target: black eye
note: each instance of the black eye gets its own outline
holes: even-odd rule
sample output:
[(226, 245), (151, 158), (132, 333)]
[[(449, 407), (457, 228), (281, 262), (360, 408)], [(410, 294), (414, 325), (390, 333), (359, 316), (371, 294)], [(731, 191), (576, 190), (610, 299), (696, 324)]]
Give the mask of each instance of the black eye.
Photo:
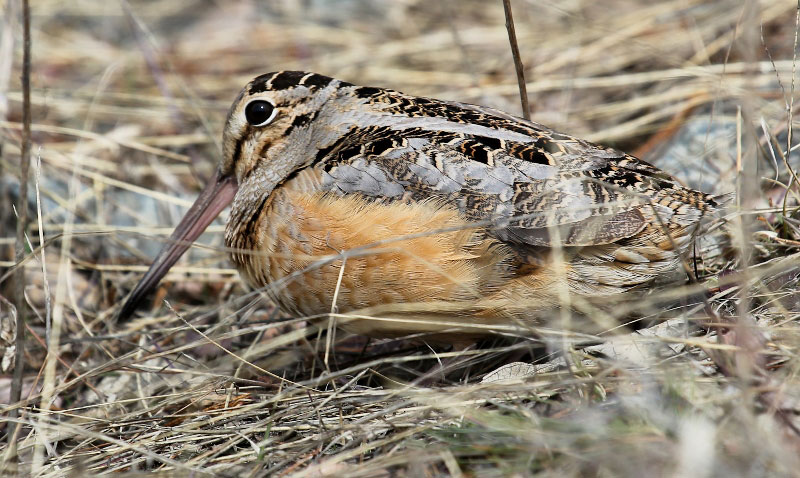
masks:
[(274, 106), (269, 102), (261, 100), (256, 100), (249, 103), (245, 108), (245, 117), (250, 124), (254, 126), (263, 126), (273, 119), (275, 112)]

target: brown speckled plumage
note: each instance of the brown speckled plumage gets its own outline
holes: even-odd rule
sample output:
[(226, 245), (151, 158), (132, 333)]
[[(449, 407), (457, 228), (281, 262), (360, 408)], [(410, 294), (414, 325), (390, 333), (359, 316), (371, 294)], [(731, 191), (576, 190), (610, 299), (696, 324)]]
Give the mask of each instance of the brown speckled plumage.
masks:
[[(226, 232), (226, 245), (236, 250), (231, 258), (248, 283), (264, 290), (287, 312), (309, 316), (329, 314), (338, 284), (337, 310), (342, 313), (366, 311), (389, 320), (361, 320), (344, 324), (355, 332), (376, 336), (443, 330), (425, 318), (447, 316), (447, 324), (503, 324), (511, 320), (536, 321), (538, 312), (557, 306), (564, 293), (590, 297), (615, 295), (652, 283), (656, 277), (675, 271), (702, 217), (717, 206), (713, 197), (681, 186), (666, 173), (628, 154), (587, 142), (492, 109), (413, 96), (379, 88), (361, 87), (312, 73), (285, 71), (259, 76), (243, 89), (231, 108), (223, 137), (224, 153), (218, 176), (235, 178), (238, 186)], [(272, 117), (256, 125), (249, 110), (255, 104)], [(343, 263), (338, 253), (356, 249)]]

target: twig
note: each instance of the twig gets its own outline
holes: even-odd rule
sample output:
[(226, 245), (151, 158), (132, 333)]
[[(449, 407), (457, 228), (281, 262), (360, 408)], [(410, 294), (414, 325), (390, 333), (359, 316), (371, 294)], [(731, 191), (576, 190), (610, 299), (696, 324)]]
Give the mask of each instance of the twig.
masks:
[[(783, 157), (784, 163), (791, 177), (783, 203), (783, 214), (785, 218), (787, 214), (787, 203), (790, 191), (794, 183), (798, 183), (798, 179), (789, 159), (792, 151), (794, 102), (795, 82), (795, 77), (797, 58), (798, 32), (800, 31), (800, 0), (798, 0), (796, 8), (795, 25), (795, 32), (793, 49), (791, 83), (789, 101), (787, 108), (788, 112), (787, 129), (787, 148), (786, 153)], [(787, 226), (788, 225), (784, 225), (784, 230)]]
[[(31, 112), (30, 89), (31, 51), (30, 18), (30, 12), (28, 0), (22, 0), (23, 34), (23, 59), (21, 79), (23, 94), (23, 122), (19, 197), (17, 209), (18, 219), (15, 252), (15, 260), (18, 264), (22, 262), (25, 256), (25, 233), (27, 229), (27, 197), (31, 143)], [(25, 278), (25, 267), (19, 267), (16, 272), (15, 304), (16, 308), (15, 365), (9, 403), (15, 403), (19, 401), (21, 396), (24, 366), (25, 332), (25, 300), (24, 296)], [(9, 413), (10, 418), (8, 431), (9, 457), (16, 455), (17, 424), (13, 421), (18, 415), (18, 409), (14, 408)]]
[(530, 115), (527, 91), (523, 66), (520, 55), (514, 25), (511, 7), (510, 0), (503, 0), (506, 22), (506, 26), (516, 70), (523, 116), (525, 119), (530, 120)]

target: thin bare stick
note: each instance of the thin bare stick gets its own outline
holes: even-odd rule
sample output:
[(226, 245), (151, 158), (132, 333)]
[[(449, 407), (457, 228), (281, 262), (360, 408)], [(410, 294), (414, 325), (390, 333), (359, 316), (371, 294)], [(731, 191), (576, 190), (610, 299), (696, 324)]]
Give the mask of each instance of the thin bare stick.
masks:
[[(797, 57), (798, 33), (800, 30), (800, 0), (798, 0), (796, 8), (795, 25), (795, 31), (793, 51), (792, 66), (791, 83), (789, 99), (789, 103), (787, 106), (788, 114), (787, 129), (787, 147), (786, 154), (783, 155), (784, 163), (791, 177), (783, 202), (783, 215), (786, 216), (787, 212), (787, 203), (793, 184), (797, 183), (798, 179), (790, 161), (790, 156), (792, 151), (793, 129), (793, 119), (795, 80)], [(784, 225), (784, 228), (788, 226)]]
[[(28, 0), (22, 0), (23, 34), (23, 56), (21, 80), (23, 95), (23, 122), (19, 198), (17, 208), (18, 219), (15, 252), (15, 260), (17, 264), (21, 263), (25, 256), (25, 235), (27, 228), (27, 197), (31, 143), (31, 112), (30, 89), (31, 51), (30, 18), (30, 12)], [(25, 333), (25, 299), (24, 295), (25, 279), (25, 267), (19, 267), (16, 272), (15, 304), (16, 308), (15, 365), (9, 403), (17, 403), (21, 396), (24, 365)], [(14, 408), (8, 413), (11, 419), (8, 430), (9, 456), (14, 456), (16, 448), (17, 427), (14, 421), (18, 414), (18, 410)]]
[(511, 7), (510, 0), (503, 0), (506, 22), (506, 26), (515, 66), (519, 89), (520, 96), (523, 115), (525, 119), (530, 120), (530, 115), (527, 91), (523, 66), (519, 51), (514, 25)]

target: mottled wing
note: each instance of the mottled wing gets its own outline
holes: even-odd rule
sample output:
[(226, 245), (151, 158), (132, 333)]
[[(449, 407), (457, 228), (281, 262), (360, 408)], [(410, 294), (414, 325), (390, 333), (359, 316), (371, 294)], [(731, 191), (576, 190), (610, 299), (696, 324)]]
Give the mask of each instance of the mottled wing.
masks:
[[(420, 201), (435, 198), (451, 204), (471, 221), (488, 221), (499, 239), (533, 245), (586, 245), (609, 244), (634, 235), (643, 229), (654, 213), (668, 215), (672, 210), (658, 204), (659, 191), (680, 187), (661, 171), (631, 156), (548, 130), (542, 126), (485, 108), (423, 99), (422, 107), (412, 117), (419, 118), (400, 127), (376, 125), (353, 130), (332, 147), (322, 163), (324, 188), (339, 194), (359, 194), (381, 200), (401, 200)], [(409, 116), (408, 107), (401, 112)]]

